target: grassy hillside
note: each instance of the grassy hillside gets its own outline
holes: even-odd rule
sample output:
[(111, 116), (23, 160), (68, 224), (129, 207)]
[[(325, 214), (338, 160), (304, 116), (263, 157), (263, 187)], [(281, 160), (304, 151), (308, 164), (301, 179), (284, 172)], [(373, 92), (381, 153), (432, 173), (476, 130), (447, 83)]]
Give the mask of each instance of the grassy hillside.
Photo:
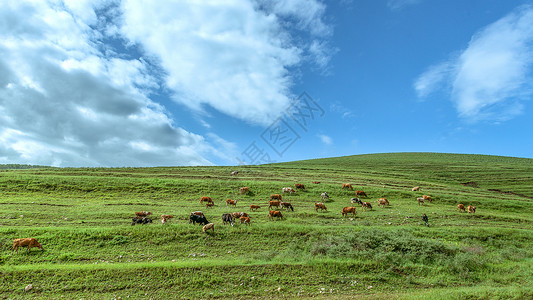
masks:
[[(492, 156), (416, 153), (398, 153), (353, 156), (258, 166), (223, 167), (117, 168), (0, 170), (0, 297), (7, 298), (134, 298), (144, 297), (171, 298), (300, 297), (445, 299), (452, 298), (488, 299), (527, 299), (533, 297), (533, 160)], [(304, 183), (307, 189), (284, 197), (296, 207), (294, 212), (283, 211), (284, 219), (272, 221), (268, 218), (268, 196), (296, 183)], [(350, 206), (355, 192), (341, 189), (341, 183), (349, 183), (368, 194), (374, 210), (364, 211), (358, 206), (356, 217), (341, 217), (342, 207)], [(12, 239), (35, 236), (45, 249), (11, 255)], [(220, 216), (225, 212), (244, 211), (250, 213), (252, 225), (223, 226)], [(214, 234), (203, 234), (200, 225), (188, 225), (189, 212), (201, 209), (215, 226)], [(153, 211), (154, 224), (130, 226), (135, 211)], [(314, 206), (323, 191), (328, 191), (327, 212), (315, 211)], [(458, 203), (477, 206), (476, 214), (460, 213), (455, 209)], [(216, 202), (212, 209), (199, 204), (200, 196), (211, 196)], [(415, 200), (424, 193), (435, 200), (420, 207)], [(157, 218), (161, 214), (175, 215), (169, 224), (162, 225)], [(377, 207), (376, 199), (386, 197), (391, 203), (390, 207)], [(223, 202), (228, 198), (238, 200), (237, 208), (227, 208)], [(238, 188), (248, 186), (252, 192), (248, 195), (239, 195)], [(420, 216), (428, 214), (430, 227), (424, 226)], [(249, 204), (262, 205), (256, 213), (248, 210)], [(421, 186), (421, 192), (411, 192), (412, 186)], [(240, 170), (237, 176), (229, 175), (232, 170)], [(30, 291), (23, 291), (28, 284), (34, 285)]]

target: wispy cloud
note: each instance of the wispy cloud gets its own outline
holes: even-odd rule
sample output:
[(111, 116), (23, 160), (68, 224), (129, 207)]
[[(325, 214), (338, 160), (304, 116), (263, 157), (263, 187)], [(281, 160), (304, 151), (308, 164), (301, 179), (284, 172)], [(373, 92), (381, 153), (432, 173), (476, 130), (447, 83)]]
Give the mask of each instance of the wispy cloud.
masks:
[(318, 134), (318, 136), (322, 142), (323, 143), (327, 145), (329, 145), (333, 144), (333, 139), (330, 137), (326, 135), (320, 134)]
[(419, 3), (423, 1), (421, 0), (390, 0), (387, 2), (387, 6), (392, 10), (399, 10), (405, 7), (410, 5), (414, 5)]
[(522, 101), (533, 93), (533, 87), (531, 74), (533, 59), (533, 6), (526, 5), (518, 8), (510, 14), (481, 30), (473, 36), (466, 50), (462, 51), (457, 57), (447, 62), (431, 67), (415, 81), (414, 87), (420, 97), (428, 97), (431, 93), (443, 89), (449, 93), (461, 117), (474, 121), (490, 119), (499, 121), (508, 119), (521, 113), (523, 106)]

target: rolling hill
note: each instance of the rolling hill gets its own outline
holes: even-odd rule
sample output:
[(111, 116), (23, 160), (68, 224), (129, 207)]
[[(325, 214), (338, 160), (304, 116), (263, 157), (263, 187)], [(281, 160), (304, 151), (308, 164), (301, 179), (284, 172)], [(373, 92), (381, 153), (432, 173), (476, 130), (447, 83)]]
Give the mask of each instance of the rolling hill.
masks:
[[(58, 168), (0, 169), (0, 295), (4, 298), (148, 298), (277, 298), (298, 297), (447, 299), (452, 298), (487, 299), (527, 299), (533, 297), (533, 160), (521, 158), (435, 153), (390, 153), (330, 158), (255, 166), (221, 167), (99, 168)], [(296, 183), (303, 183), (307, 188), (282, 197), (296, 208), (294, 212), (283, 211), (283, 220), (269, 220), (268, 215), (268, 196)], [(358, 206), (356, 217), (342, 217), (340, 213), (355, 195), (353, 191), (341, 189), (341, 183), (351, 183), (356, 190), (365, 190), (374, 209), (365, 211)], [(12, 240), (24, 237), (36, 237), (45, 249), (11, 254)], [(201, 209), (215, 226), (215, 234), (205, 234), (199, 225), (188, 225), (189, 212)], [(252, 225), (222, 226), (221, 214), (240, 210), (250, 214)], [(135, 211), (153, 211), (154, 224), (130, 226)], [(314, 206), (323, 191), (328, 192), (327, 212), (315, 211)], [(478, 207), (475, 214), (458, 212), (456, 207), (459, 203)], [(199, 204), (200, 196), (211, 196), (216, 203), (212, 209)], [(157, 218), (162, 214), (175, 215), (170, 224), (162, 225)], [(416, 197), (429, 194), (434, 200), (418, 206)], [(378, 208), (376, 199), (386, 197), (392, 205)], [(226, 207), (224, 199), (238, 199), (237, 208)], [(240, 195), (238, 189), (245, 186), (250, 188), (249, 195)], [(248, 210), (250, 203), (262, 206), (256, 213)], [(421, 217), (425, 213), (429, 218), (429, 227), (424, 226)], [(413, 186), (421, 186), (419, 193), (411, 191)], [(229, 175), (232, 170), (240, 170), (237, 176)], [(31, 283), (32, 289), (24, 290)]]

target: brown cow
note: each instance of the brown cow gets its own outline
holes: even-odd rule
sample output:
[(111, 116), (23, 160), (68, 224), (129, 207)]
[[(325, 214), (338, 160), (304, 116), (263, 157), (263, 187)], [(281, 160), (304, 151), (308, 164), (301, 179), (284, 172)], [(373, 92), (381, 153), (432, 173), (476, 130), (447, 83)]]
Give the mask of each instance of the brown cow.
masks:
[(276, 199), (281, 201), (282, 200), (282, 196), (279, 194), (271, 194), (270, 199), (271, 200), (272, 200)]
[(471, 205), (470, 204), (467, 208), (468, 213), (475, 213), (476, 209), (477, 208)]
[(286, 208), (288, 212), (289, 209), (291, 209), (291, 211), (294, 211), (294, 209), (292, 205), (290, 204), (292, 203), (286, 202), (282, 202), (280, 203), (281, 205), (282, 210), (284, 208)]
[(162, 224), (164, 224), (170, 219), (174, 217), (171, 215), (161, 215), (161, 220)]
[(144, 211), (140, 212), (135, 212), (135, 216), (138, 218), (141, 218), (146, 217), (152, 214), (152, 212)]
[(318, 181), (314, 181), (311, 183), (315, 184), (319, 184), (322, 182)]
[(256, 210), (261, 208), (261, 206), (257, 205), (250, 205), (250, 211), (256, 211)]
[(207, 233), (208, 230), (212, 230), (213, 234), (214, 232), (214, 225), (213, 223), (209, 223), (205, 225), (204, 225), (202, 229), (204, 233), (208, 234)]
[(378, 202), (378, 206), (386, 207), (384, 206), (386, 205), (390, 205), (389, 201), (385, 198), (381, 198), (376, 202)]
[(342, 185), (342, 189), (348, 189), (353, 190), (353, 186), (351, 184), (347, 183), (343, 183)]
[(457, 205), (457, 209), (460, 213), (461, 211), (465, 212), (465, 206), (463, 204), (459, 204)]
[(233, 212), (231, 215), (231, 217), (235, 219), (239, 219), (241, 217), (249, 217), (249, 214), (244, 212)]
[(31, 248), (34, 247), (41, 248), (39, 249), (44, 250), (43, 248), (38, 242), (35, 238), (23, 238), (21, 239), (15, 239), (13, 242), (12, 251), (13, 249), (12, 253), (13, 255), (16, 249), (17, 254), (18, 252), (18, 248), (28, 246), (28, 248), (27, 252), (29, 253)]
[(366, 193), (365, 192), (360, 190), (356, 190), (355, 192), (356, 196), (361, 196), (368, 197)]
[(290, 187), (284, 187), (283, 189), (282, 187), (282, 192), (283, 194), (287, 192), (290, 194), (295, 193), (296, 191)]
[(249, 188), (247, 187), (241, 187), (239, 190), (239, 194), (243, 194), (247, 195), (249, 192)]
[(281, 201), (277, 200), (271, 200), (273, 201), (269, 201), (269, 209), (272, 209), (270, 208), (275, 207), (280, 208), (281, 204)]
[(326, 210), (327, 212), (327, 209), (324, 203), (315, 203), (315, 211), (317, 212), (320, 207), (321, 210), (322, 211)]
[(275, 217), (279, 219), (283, 219), (283, 217), (281, 211), (269, 211), (269, 217), (271, 220)]
[(201, 197), (200, 203), (203, 203), (205, 201), (209, 203), (212, 203), (213, 201), (211, 197)]
[(413, 191), (419, 191), (420, 189), (420, 187), (416, 186), (417, 187), (413, 187), (412, 190)]
[(362, 206), (363, 210), (367, 211), (366, 210), (368, 207), (371, 211), (372, 210), (372, 206), (370, 202), (363, 202)]
[(296, 189), (301, 189), (305, 190), (305, 186), (303, 184), (297, 183), (294, 185)]
[(349, 215), (347, 214), (352, 213), (355, 217), (356, 215), (356, 207), (344, 207), (342, 211), (342, 215), (343, 217)]
[(207, 203), (206, 204), (206, 208), (213, 207), (214, 205), (214, 203), (213, 202), (209, 202)]
[(432, 202), (432, 200), (431, 196), (425, 195), (423, 195), (423, 199), (426, 201)]
[(240, 222), (240, 224), (244, 224), (242, 223), (249, 225), (250, 225), (250, 218), (248, 217), (243, 217), (245, 216), (239, 218)]
[(226, 206), (231, 205), (235, 206), (236, 208), (237, 200), (226, 199)]
[(189, 213), (192, 215), (204, 216), (205, 218), (205, 216), (202, 211), (196, 211)]
[(424, 198), (422, 197), (417, 197), (417, 200), (418, 204), (423, 206), (424, 204)]

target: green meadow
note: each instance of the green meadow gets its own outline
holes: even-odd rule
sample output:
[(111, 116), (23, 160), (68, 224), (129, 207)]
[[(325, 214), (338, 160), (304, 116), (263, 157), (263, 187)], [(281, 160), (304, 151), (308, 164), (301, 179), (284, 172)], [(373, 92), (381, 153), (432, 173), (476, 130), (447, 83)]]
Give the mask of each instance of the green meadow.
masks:
[[(61, 168), (6, 166), (0, 172), (0, 299), (67, 299), (261, 298), (280, 298), (479, 299), (533, 299), (533, 159), (474, 155), (419, 153), (396, 153), (351, 156), (255, 166), (215, 167), (101, 168)], [(294, 212), (283, 211), (283, 220), (268, 220), (268, 196), (300, 182), (307, 188), (282, 197), (294, 206)], [(358, 207), (356, 216), (341, 217), (341, 211), (355, 195), (354, 191), (340, 189), (343, 183), (351, 183), (356, 190), (364, 190), (374, 209), (365, 211)], [(222, 225), (221, 214), (241, 211), (250, 213), (251, 225)], [(20, 249), (18, 253), (11, 253), (13, 239), (35, 237), (46, 251)], [(209, 221), (215, 224), (214, 233), (203, 233), (202, 226), (189, 224), (189, 213), (202, 210)], [(153, 224), (131, 226), (131, 219), (137, 211), (152, 211)], [(328, 192), (327, 212), (315, 211), (314, 202), (321, 202), (321, 192)], [(460, 204), (477, 206), (475, 214), (458, 212), (456, 208)], [(215, 207), (207, 208), (199, 202), (201, 196), (211, 196), (215, 202)], [(415, 198), (429, 194), (434, 200), (419, 206)], [(162, 225), (159, 219), (160, 214), (174, 215), (168, 224)], [(377, 199), (386, 197), (392, 205), (378, 208)], [(226, 207), (225, 199), (238, 199), (237, 208)], [(239, 195), (239, 187), (250, 187), (249, 195)], [(424, 213), (428, 216), (430, 226), (426, 228), (421, 218)], [(248, 211), (251, 204), (261, 205), (255, 213)], [(410, 189), (419, 185), (422, 189), (416, 193)], [(229, 174), (238, 169), (238, 176)]]

